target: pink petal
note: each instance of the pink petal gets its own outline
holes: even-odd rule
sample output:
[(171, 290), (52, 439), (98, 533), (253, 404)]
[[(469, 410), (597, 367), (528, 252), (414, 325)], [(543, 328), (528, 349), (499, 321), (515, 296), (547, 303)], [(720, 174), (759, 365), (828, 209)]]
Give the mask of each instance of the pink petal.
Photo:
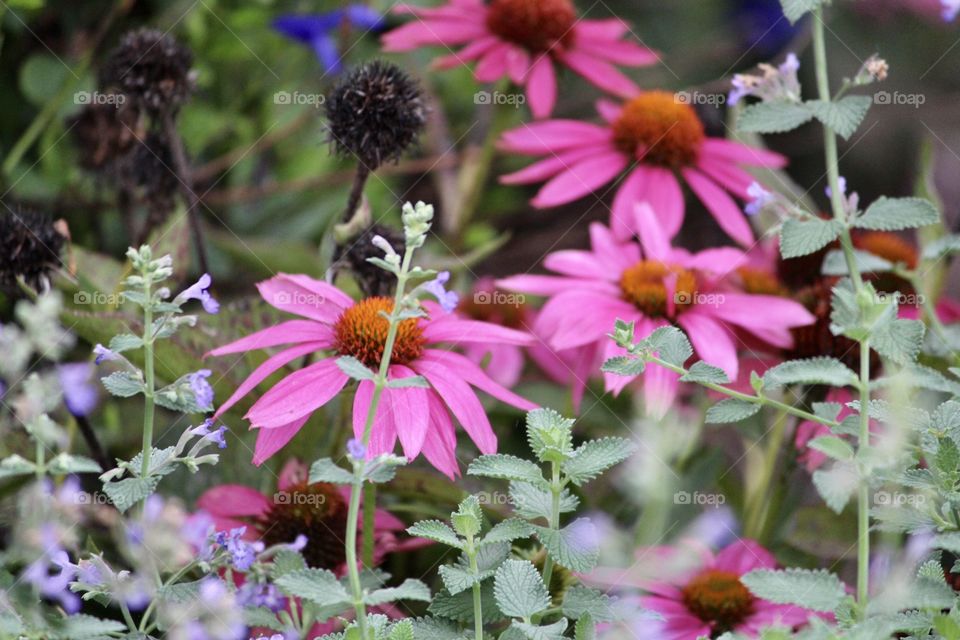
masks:
[(618, 18), (610, 18), (612, 19), (594, 20), (582, 19), (575, 26), (577, 40), (595, 40), (610, 41), (617, 40), (629, 32), (629, 26), (622, 20)]
[(670, 239), (666, 234), (651, 206), (647, 202), (634, 204), (635, 229), (643, 249), (644, 258), (650, 260), (663, 261), (667, 260), (672, 251)]
[(349, 379), (340, 369), (333, 358), (327, 358), (287, 376), (260, 398), (247, 413), (246, 417), (254, 427), (278, 428), (308, 415), (334, 398), (346, 384)]
[(591, 223), (589, 230), (592, 251), (597, 259), (606, 269), (605, 279), (618, 279), (623, 271), (638, 262), (641, 257), (639, 248), (634, 242), (620, 243), (609, 228), (599, 223)]
[(698, 164), (699, 169), (727, 190), (743, 200), (752, 200), (748, 190), (750, 185), (757, 180), (747, 172), (732, 164), (707, 158), (701, 158)]
[(259, 429), (252, 461), (254, 465), (259, 466), (287, 444), (300, 430), (309, 418), (308, 414), (289, 423), (272, 428), (263, 428)]
[[(484, 370), (494, 382), (504, 387), (512, 387), (519, 382), (525, 363), (524, 354), (521, 348), (510, 345), (491, 345), (487, 350), (489, 354), (489, 359)], [(482, 356), (480, 360), (470, 358), (475, 362), (482, 362)]]
[(282, 367), (296, 359), (328, 346), (323, 343), (316, 343), (310, 342), (280, 352), (270, 357), (258, 366), (233, 393), (228, 400), (217, 409), (215, 417), (222, 415), (264, 380)]
[(461, 343), (494, 343), (518, 345), (525, 346), (533, 343), (533, 338), (528, 333), (486, 322), (451, 317), (439, 321), (427, 322), (423, 329), (423, 335), (428, 343), (449, 342), (456, 344)]
[(677, 322), (685, 329), (692, 344), (699, 358), (708, 363), (723, 369), (732, 381), (737, 378), (739, 364), (737, 356), (737, 350), (731, 338), (730, 332), (718, 322), (703, 314), (696, 313), (694, 309), (679, 316)]
[(484, 23), (472, 20), (467, 15), (448, 18), (432, 18), (427, 20), (417, 19), (397, 28), (382, 36), (381, 40), (385, 51), (395, 52), (408, 51), (427, 45), (442, 45), (447, 47), (467, 43), (481, 37), (488, 35)]
[[(384, 390), (379, 410), (388, 413), (400, 440), (405, 456), (411, 461), (420, 454), (428, 430), (429, 422), (428, 390), (420, 387), (410, 387), (408, 388), (388, 388)], [(389, 379), (398, 379), (414, 377), (418, 374), (403, 365), (391, 365)]]
[(503, 184), (528, 184), (542, 181), (550, 178), (581, 161), (604, 153), (603, 151), (587, 147), (560, 152), (538, 161), (521, 170), (501, 176), (499, 181)]
[(536, 119), (547, 117), (552, 113), (557, 97), (557, 83), (552, 61), (548, 55), (542, 54), (537, 59), (530, 70), (528, 82), (526, 87), (532, 113)]
[(240, 339), (212, 350), (203, 356), (219, 356), (234, 353), (308, 341), (323, 344), (318, 349), (327, 348), (333, 344), (334, 336), (332, 329), (328, 326), (311, 320), (290, 320), (256, 332)]
[(619, 271), (611, 271), (602, 254), (579, 250), (562, 250), (549, 254), (544, 260), (544, 266), (550, 270), (568, 276), (575, 276), (579, 275), (600, 280), (616, 280), (619, 276)]
[(748, 246), (754, 242), (754, 233), (743, 212), (733, 199), (725, 191), (709, 178), (699, 171), (689, 167), (682, 170), (682, 174), (691, 188), (711, 213), (725, 232), (732, 238), (742, 245)]
[(815, 317), (802, 305), (791, 300), (775, 296), (724, 292), (719, 304), (706, 308), (710, 315), (721, 320), (749, 329), (758, 328), (805, 326), (815, 321)]
[(456, 371), (451, 370), (435, 361), (426, 353), (413, 364), (415, 370), (428, 379), (431, 385), (460, 423), (482, 453), (489, 454), (497, 451), (497, 438), (493, 431), (485, 412), (475, 393), (461, 378)]
[(748, 256), (741, 250), (730, 247), (718, 247), (720, 248), (707, 249), (692, 255), (678, 258), (677, 262), (687, 268), (720, 275), (725, 275), (745, 265), (749, 260)]
[(244, 485), (226, 484), (213, 487), (204, 492), (197, 501), (197, 507), (215, 517), (219, 516), (233, 518), (255, 518), (263, 516), (271, 506), (270, 500), (260, 492)]
[(478, 81), (483, 82), (492, 82), (497, 80), (508, 72), (508, 60), (512, 47), (509, 45), (501, 43), (487, 51), (480, 59), (475, 70), (475, 76)]
[(701, 157), (735, 162), (743, 164), (773, 168), (781, 168), (787, 165), (787, 160), (783, 155), (766, 150), (749, 146), (735, 141), (717, 138), (707, 138), (703, 143), (701, 149)]
[(430, 433), (424, 442), (422, 451), (425, 458), (436, 468), (453, 481), (460, 475), (459, 467), (455, 452), (456, 446), (456, 439), (454, 426), (450, 418), (446, 407), (436, 393), (428, 393), (430, 424)]
[(452, 371), (466, 382), (502, 402), (523, 410), (531, 410), (537, 408), (537, 405), (514, 393), (496, 383), (477, 365), (462, 355), (457, 353), (432, 349), (426, 349), (421, 358)]
[(578, 48), (564, 52), (559, 56), (562, 61), (593, 84), (608, 92), (621, 97), (628, 98), (636, 95), (639, 90), (636, 84), (610, 63), (588, 54)]
[(258, 284), (258, 289), (266, 302), (278, 309), (329, 324), (335, 323), (344, 310), (355, 303), (350, 297), (332, 285), (303, 275), (282, 274)]
[(661, 225), (668, 237), (674, 237), (679, 231), (683, 222), (685, 203), (680, 185), (672, 171), (661, 167), (640, 164), (625, 180), (614, 202), (611, 226), (617, 238), (625, 240), (635, 231), (632, 227), (635, 222), (633, 206), (639, 202), (647, 202), (661, 221)]
[(713, 566), (715, 570), (728, 571), (740, 575), (744, 574), (756, 569), (767, 568), (774, 568), (778, 565), (772, 554), (755, 541), (741, 539), (731, 544), (719, 552), (716, 556)]
[(433, 63), (433, 67), (439, 69), (450, 69), (460, 66), (484, 56), (491, 49), (499, 44), (500, 40), (494, 36), (487, 36), (472, 42), (458, 52), (438, 58)]
[(618, 120), (622, 112), (623, 108), (621, 104), (615, 102), (605, 98), (601, 98), (596, 101), (595, 106), (598, 112), (607, 123), (611, 124)]
[(612, 148), (612, 133), (609, 128), (574, 120), (550, 120), (541, 122), (527, 123), (504, 133), (498, 145), (501, 150), (529, 155), (545, 155), (576, 148)]
[(597, 287), (602, 284), (594, 280), (555, 276), (521, 275), (496, 280), (496, 286), (504, 290), (543, 296), (551, 296), (573, 288), (585, 288), (589, 289)]
[(526, 50), (519, 48), (512, 48), (508, 56), (507, 64), (509, 77), (514, 84), (520, 85), (524, 84), (528, 71), (529, 73), (531, 62), (530, 55)]
[(614, 63), (630, 66), (645, 66), (654, 64), (659, 61), (659, 56), (653, 51), (647, 48), (631, 42), (605, 39), (592, 39), (580, 37), (575, 42), (575, 49), (588, 55)]
[[(636, 376), (624, 376), (607, 372), (603, 373), (606, 392), (611, 393), (614, 397), (618, 396), (627, 385), (636, 380)], [(620, 347), (610, 339), (603, 344), (603, 362), (615, 357), (627, 355), (627, 350)]]
[(610, 182), (624, 170), (629, 163), (629, 159), (618, 151), (611, 151), (579, 162), (550, 180), (539, 192), (531, 204), (539, 208), (545, 208), (570, 202), (592, 193)]
[[(389, 412), (385, 412), (381, 400), (371, 428), (367, 450), (367, 458), (373, 458), (382, 454), (392, 453), (395, 447), (397, 439), (396, 425), (390, 417)], [(353, 407), (353, 416), (354, 436), (359, 440), (363, 440), (365, 427), (371, 405), (374, 388), (374, 384), (367, 379), (359, 383), (355, 395)]]
[(612, 332), (616, 319), (630, 320), (637, 315), (637, 310), (633, 305), (617, 297), (612, 297), (606, 293), (582, 290), (573, 290), (558, 295), (550, 299), (541, 311), (540, 318), (541, 323), (554, 326), (554, 330), (549, 337), (549, 344), (556, 349), (561, 350), (577, 347), (599, 340), (603, 340), (608, 333)]

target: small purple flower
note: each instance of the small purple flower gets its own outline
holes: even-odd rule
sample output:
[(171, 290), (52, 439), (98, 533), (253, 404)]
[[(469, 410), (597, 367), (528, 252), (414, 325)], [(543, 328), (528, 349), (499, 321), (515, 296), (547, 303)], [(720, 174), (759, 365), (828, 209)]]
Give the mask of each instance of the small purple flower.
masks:
[(197, 282), (180, 293), (175, 299), (181, 303), (194, 299), (200, 301), (205, 311), (210, 314), (218, 314), (220, 306), (218, 302), (213, 298), (209, 292), (209, 288), (212, 283), (211, 275), (204, 273)]
[(231, 561), (236, 570), (247, 571), (252, 566), (256, 559), (257, 554), (263, 551), (264, 545), (259, 541), (251, 543), (242, 539), (247, 527), (232, 528), (229, 532), (218, 532), (215, 539), (217, 544), (226, 550), (231, 556)]
[(960, 14), (960, 0), (940, 0), (943, 7), (942, 16), (945, 21), (951, 22), (957, 18), (958, 14)]
[[(847, 182), (845, 177), (841, 176), (838, 178), (838, 182), (842, 196), (845, 196), (847, 192)], [(832, 198), (832, 190), (830, 186), (825, 187), (825, 193), (828, 198)]]
[(282, 610), (286, 605), (286, 599), (273, 584), (247, 582), (237, 591), (237, 600), (240, 605), (244, 607), (264, 607), (274, 612)]
[(209, 418), (200, 425), (190, 430), (190, 434), (203, 437), (208, 440), (217, 444), (220, 449), (225, 449), (227, 445), (225, 438), (225, 434), (229, 429), (223, 425), (216, 429), (212, 429), (214, 422), (213, 418)]
[(98, 365), (105, 361), (117, 360), (120, 356), (118, 354), (98, 343), (94, 348), (92, 352), (96, 355), (95, 362)]
[(360, 440), (353, 438), (348, 441), (347, 446), (348, 455), (356, 460), (363, 460), (366, 456), (366, 448)]
[(361, 4), (354, 4), (342, 9), (320, 14), (306, 15), (282, 15), (273, 22), (274, 29), (287, 37), (308, 45), (312, 47), (324, 70), (336, 74), (342, 69), (342, 57), (337, 49), (336, 36), (337, 30), (347, 25), (369, 30), (378, 29), (384, 22), (383, 17), (375, 10)]
[(88, 416), (96, 408), (98, 401), (98, 391), (96, 385), (91, 383), (93, 369), (89, 362), (59, 364), (57, 370), (65, 405), (73, 416), (83, 417)]
[(748, 195), (752, 198), (745, 208), (745, 213), (750, 216), (754, 216), (760, 213), (763, 208), (775, 201), (775, 195), (765, 189), (758, 182), (753, 182), (748, 189)]
[[(69, 584), (74, 578), (76, 571), (76, 566), (69, 561), (69, 557), (65, 551), (60, 549), (53, 552), (49, 557), (43, 556), (29, 565), (24, 572), (23, 576), (24, 580), (33, 585), (43, 597), (57, 600), (66, 612), (72, 614), (78, 612), (81, 604), (80, 598), (69, 590)], [(50, 563), (60, 570), (56, 573), (50, 574)]]
[(207, 380), (212, 374), (211, 370), (203, 369), (188, 375), (188, 382), (195, 396), (197, 406), (203, 410), (209, 410), (213, 408), (214, 393), (213, 389)]
[(291, 550), (298, 551), (302, 551), (306, 546), (308, 542), (308, 538), (303, 534), (298, 534), (293, 542), (288, 545)]
[(459, 295), (453, 291), (447, 291), (444, 285), (449, 281), (450, 275), (449, 271), (439, 272), (435, 280), (428, 282), (423, 285), (424, 289), (432, 295), (436, 297), (442, 308), (448, 313), (450, 313), (455, 310), (459, 301)]

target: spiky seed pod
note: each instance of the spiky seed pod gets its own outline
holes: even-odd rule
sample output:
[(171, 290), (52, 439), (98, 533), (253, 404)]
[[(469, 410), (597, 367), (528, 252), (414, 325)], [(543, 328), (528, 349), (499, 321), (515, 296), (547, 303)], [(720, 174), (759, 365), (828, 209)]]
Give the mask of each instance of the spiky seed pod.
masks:
[(193, 59), (192, 52), (171, 36), (155, 29), (140, 29), (127, 33), (116, 48), (110, 53), (100, 72), (101, 90), (116, 90), (130, 98), (134, 104), (154, 114), (172, 113), (188, 100), (194, 88), (194, 76), (191, 70)]
[(417, 82), (396, 65), (377, 60), (353, 69), (340, 81), (326, 102), (326, 112), (331, 141), (337, 154), (354, 157), (370, 172), (386, 162), (396, 161), (408, 147), (414, 143), (426, 124), (427, 109), (421, 88)]
[(111, 104), (94, 103), (88, 104), (75, 116), (70, 119), (67, 124), (77, 146), (81, 153), (79, 163), (85, 169), (98, 173), (107, 171), (135, 145), (137, 140), (145, 135), (145, 126), (138, 109), (131, 105), (116, 106)]
[(174, 207), (179, 184), (175, 173), (173, 155), (167, 139), (159, 133), (152, 132), (136, 143), (118, 166), (117, 180), (120, 187), (133, 195), (145, 205), (148, 211), (148, 231), (158, 225), (162, 224)]
[(378, 235), (387, 240), (397, 253), (403, 254), (405, 247), (404, 233), (385, 225), (375, 224), (370, 226), (345, 246), (338, 247), (338, 260), (350, 270), (366, 297), (387, 296), (392, 294), (395, 284), (395, 279), (392, 275), (368, 261), (368, 258), (383, 257), (383, 251), (372, 244), (372, 239)]
[(0, 207), (0, 272), (0, 289), (13, 296), (19, 297), (18, 277), (22, 277), (27, 284), (36, 289), (42, 290), (47, 288), (49, 272), (62, 264), (60, 256), (66, 241), (65, 235), (58, 229), (58, 225), (46, 216), (30, 211), (16, 212), (5, 204)]

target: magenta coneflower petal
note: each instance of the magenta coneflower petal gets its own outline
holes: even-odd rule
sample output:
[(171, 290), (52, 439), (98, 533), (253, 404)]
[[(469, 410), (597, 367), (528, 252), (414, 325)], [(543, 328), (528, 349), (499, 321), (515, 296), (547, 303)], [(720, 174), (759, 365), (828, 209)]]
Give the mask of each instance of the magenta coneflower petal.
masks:
[(630, 31), (629, 26), (622, 20), (618, 18), (610, 18), (600, 20), (586, 19), (579, 21), (576, 26), (576, 37), (578, 41), (582, 40), (609, 41), (620, 39)]
[(723, 161), (774, 168), (781, 168), (787, 165), (786, 157), (778, 153), (742, 144), (736, 141), (719, 138), (708, 138), (702, 143), (701, 156), (707, 158), (717, 158)]
[[(392, 453), (396, 445), (397, 439), (396, 424), (389, 410), (385, 409), (385, 397), (379, 406), (372, 425), (367, 450), (367, 457), (372, 458), (382, 454)], [(367, 379), (359, 383), (355, 394), (353, 408), (353, 420), (354, 434), (357, 439), (363, 439), (366, 422), (372, 400), (374, 389), (373, 383)]]
[(754, 242), (754, 233), (743, 212), (742, 208), (720, 187), (709, 178), (697, 170), (689, 167), (681, 171), (688, 184), (711, 213), (721, 227), (729, 236), (742, 245), (748, 246)]
[(257, 284), (259, 292), (266, 302), (277, 309), (329, 324), (333, 324), (345, 308), (353, 304), (352, 299), (332, 285), (303, 275), (282, 274)]
[(634, 205), (635, 228), (643, 253), (644, 259), (663, 262), (667, 261), (673, 252), (669, 237), (664, 233), (663, 228), (657, 220), (655, 212), (648, 203), (643, 202)]
[(333, 358), (327, 358), (289, 375), (272, 388), (257, 401), (245, 416), (254, 427), (262, 427), (267, 430), (280, 427), (311, 413), (328, 402), (340, 392), (349, 379), (341, 370)]
[[(606, 39), (586, 38), (580, 32), (576, 41), (576, 49), (592, 56), (611, 62), (628, 66), (646, 66), (658, 62), (659, 58), (656, 52), (631, 42)], [(632, 93), (625, 97), (632, 97)]]
[(666, 234), (672, 238), (678, 233), (682, 225), (684, 214), (684, 196), (678, 181), (672, 170), (648, 165), (639, 165), (627, 179), (634, 179), (624, 185), (633, 190), (633, 195), (627, 194), (621, 202), (615, 202), (615, 219), (613, 228), (616, 236), (621, 239), (627, 239), (633, 230), (622, 225), (626, 220), (629, 225), (634, 219), (633, 206), (638, 202), (646, 202), (653, 208)]
[(280, 352), (270, 357), (258, 366), (237, 388), (227, 401), (218, 408), (215, 417), (221, 416), (242, 398), (264, 380), (282, 367), (296, 359), (330, 346), (329, 344), (318, 342), (308, 342)]
[(555, 106), (557, 95), (557, 83), (556, 74), (549, 56), (540, 54), (529, 71), (526, 88), (531, 110), (535, 118), (543, 118), (549, 116)]
[(428, 395), (430, 424), (429, 436), (424, 440), (422, 453), (432, 465), (452, 480), (460, 476), (459, 465), (455, 454), (456, 446), (456, 440), (455, 429), (446, 407), (436, 393), (430, 391)]
[(543, 275), (522, 275), (504, 278), (496, 281), (497, 287), (504, 290), (546, 296), (557, 294), (573, 288), (584, 288), (589, 289), (597, 287), (595, 281), (585, 278), (579, 279), (566, 277)]
[(648, 415), (654, 418), (659, 419), (663, 417), (674, 403), (680, 387), (679, 375), (663, 367), (655, 366), (646, 367), (643, 377), (643, 392), (645, 403), (645, 408)]
[(715, 320), (701, 313), (690, 312), (680, 315), (677, 321), (686, 331), (698, 357), (709, 364), (716, 366), (725, 371), (731, 380), (736, 379), (739, 369), (739, 364), (736, 347), (732, 340), (730, 332)]
[(434, 61), (433, 66), (439, 69), (449, 69), (462, 65), (466, 62), (473, 61), (480, 58), (494, 47), (499, 45), (499, 40), (493, 36), (486, 36), (475, 41), (463, 48), (460, 52), (443, 56)]
[(581, 161), (601, 154), (606, 151), (588, 147), (582, 147), (559, 152), (543, 160), (538, 161), (521, 170), (501, 176), (499, 180), (503, 184), (525, 184), (547, 180)]
[(708, 157), (700, 158), (697, 166), (704, 173), (724, 188), (743, 200), (753, 200), (748, 188), (757, 180), (751, 174), (735, 165)]
[(480, 59), (476, 67), (475, 74), (476, 79), (481, 82), (491, 82), (495, 81), (507, 73), (508, 69), (508, 61), (512, 46), (501, 43), (495, 46), (490, 48)]
[(720, 276), (728, 274), (746, 265), (750, 258), (741, 250), (730, 247), (719, 247), (704, 250), (697, 253), (679, 258), (676, 262), (689, 269), (693, 269)]
[(213, 487), (204, 493), (197, 501), (197, 507), (215, 518), (223, 517), (236, 519), (261, 517), (270, 509), (270, 501), (262, 493), (243, 485), (227, 484)]
[(749, 329), (762, 329), (770, 326), (793, 327), (804, 326), (814, 322), (815, 318), (804, 306), (797, 302), (775, 296), (746, 294), (731, 292), (724, 292), (721, 303), (707, 308), (710, 315), (721, 320)]
[(639, 93), (639, 87), (612, 64), (578, 49), (569, 50), (558, 55), (561, 61), (596, 86), (614, 95), (625, 98), (631, 97)]
[(500, 401), (519, 409), (527, 411), (536, 409), (538, 405), (529, 401), (496, 383), (475, 363), (458, 353), (433, 349), (427, 349), (421, 359), (429, 361), (455, 372), (466, 382)]
[[(383, 395), (384, 401), (381, 405), (380, 409), (389, 413), (390, 418), (393, 422), (405, 456), (411, 461), (420, 454), (429, 426), (428, 390), (420, 387), (410, 387), (408, 388), (386, 388)], [(416, 377), (416, 373), (407, 367), (400, 365), (391, 365), (389, 379), (398, 379)]]
[(616, 276), (605, 262), (602, 255), (590, 251), (574, 250), (561, 250), (548, 255), (544, 260), (544, 267), (554, 272), (571, 277), (579, 276), (604, 280), (613, 280)]
[(562, 350), (580, 346), (604, 338), (614, 325), (617, 319), (629, 320), (637, 315), (636, 308), (629, 303), (600, 291), (576, 290), (562, 293), (550, 299), (540, 313), (545, 322), (549, 319), (556, 319), (555, 329), (550, 340), (550, 345), (558, 350)]
[(598, 146), (612, 148), (612, 134), (609, 128), (573, 120), (551, 120), (549, 121), (528, 123), (504, 133), (498, 145), (501, 150), (529, 155), (544, 155), (571, 149)]
[(636, 244), (619, 242), (609, 228), (599, 223), (591, 223), (589, 230), (592, 251), (596, 255), (599, 262), (604, 265), (607, 270), (604, 279), (616, 280), (623, 271), (637, 262), (641, 256), (640, 251)]
[(737, 540), (717, 553), (715, 557), (713, 567), (718, 570), (729, 571), (738, 575), (742, 575), (756, 569), (776, 569), (777, 563), (772, 554), (755, 541), (751, 540)]
[(467, 383), (455, 372), (429, 358), (422, 357), (413, 364), (414, 370), (425, 377), (466, 431), (481, 452), (487, 454), (495, 453), (497, 448), (497, 440), (484, 410), (476, 395)]
[(507, 57), (507, 67), (508, 75), (513, 83), (517, 85), (523, 85), (526, 81), (527, 75), (530, 70), (531, 58), (530, 54), (524, 49), (518, 47), (514, 47), (509, 50)]
[(251, 350), (267, 348), (285, 344), (291, 344), (305, 342), (318, 342), (326, 345), (318, 348), (327, 348), (333, 344), (333, 332), (329, 326), (310, 320), (290, 320), (256, 332), (238, 340), (209, 351), (205, 356), (219, 356)]
[(440, 320), (426, 323), (423, 329), (423, 336), (428, 343), (449, 342), (455, 345), (459, 343), (495, 343), (525, 346), (533, 344), (534, 340), (528, 333), (486, 322), (467, 320), (451, 316)]
[(308, 414), (286, 424), (280, 425), (274, 428), (259, 428), (254, 453), (252, 461), (254, 465), (259, 466), (292, 440), (311, 416)]
[(570, 202), (590, 194), (609, 183), (625, 169), (630, 161), (619, 151), (610, 151), (579, 162), (546, 183), (531, 203), (537, 207), (545, 208)]
[(619, 118), (622, 113), (623, 109), (622, 105), (606, 98), (600, 98), (595, 103), (595, 108), (600, 115), (608, 124), (612, 124)]

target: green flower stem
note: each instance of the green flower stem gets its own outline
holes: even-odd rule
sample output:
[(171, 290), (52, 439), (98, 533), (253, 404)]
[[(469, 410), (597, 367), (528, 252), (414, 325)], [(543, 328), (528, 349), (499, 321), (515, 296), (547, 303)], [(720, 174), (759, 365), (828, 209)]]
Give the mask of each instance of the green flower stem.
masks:
[(377, 485), (370, 483), (364, 484), (363, 509), (362, 550), (362, 561), (365, 566), (372, 566), (374, 561), (375, 541), (374, 533), (375, 529), (376, 507)]
[[(475, 640), (484, 640), (482, 609), (481, 584), (477, 578), (472, 586), (472, 592), (474, 615), (474, 630)], [(470, 535), (467, 540), (464, 552), (469, 561), (470, 571), (476, 579), (479, 575), (479, 570), (477, 558), (478, 552), (475, 547), (474, 536)]]
[(34, 433), (35, 447), (35, 455), (36, 473), (38, 481), (42, 481), (46, 473), (45, 446), (39, 434)]
[[(858, 297), (863, 290), (863, 282), (855, 260), (850, 227), (839, 184), (839, 159), (836, 134), (831, 127), (824, 125), (825, 156), (831, 190), (831, 202), (835, 219), (842, 224), (840, 239), (851, 280)], [(865, 612), (868, 599), (870, 542), (869, 483), (861, 476), (858, 494), (858, 545), (857, 598), (861, 612)], [(857, 453), (869, 447), (870, 357), (869, 338), (860, 340), (860, 429)], [(830, 101), (830, 95), (825, 38), (825, 27), (822, 7), (818, 7), (814, 14), (813, 27), (813, 41), (818, 89), (820, 99)]]
[[(364, 488), (363, 465), (355, 462), (348, 514), (345, 549), (349, 580), (353, 598), (357, 621), (363, 640), (369, 639), (363, 592), (357, 560), (357, 544), (358, 522)], [(378, 372), (374, 379), (374, 389), (365, 424), (362, 442), (365, 448), (369, 445), (372, 429), (377, 411), (383, 392), (387, 384), (387, 377), (400, 322), (400, 302), (404, 296), (414, 249), (408, 245), (398, 274), (394, 306), (389, 318), (388, 332)], [(364, 531), (365, 537), (373, 537), (373, 528)]]
[[(555, 462), (551, 462), (552, 475), (551, 479), (550, 488), (552, 496), (550, 520), (549, 525), (552, 530), (560, 530), (560, 503), (563, 486), (560, 479), (560, 465)], [(544, 563), (543, 576), (543, 580), (549, 592), (554, 563), (553, 559), (548, 553)]]
[(776, 487), (774, 477), (778, 470), (777, 464), (786, 434), (786, 429), (788, 421), (786, 412), (780, 410), (777, 414), (765, 448), (763, 466), (752, 493), (745, 504), (745, 521), (744, 532), (747, 537), (762, 541), (763, 533), (766, 527), (770, 511), (770, 498)]
[(131, 633), (135, 632), (137, 630), (137, 626), (134, 621), (130, 611), (126, 603), (121, 600), (119, 601), (120, 606), (123, 617), (128, 629)]
[(144, 369), (145, 378), (143, 435), (141, 477), (145, 477), (149, 475), (155, 412), (155, 389), (154, 352), (153, 348), (154, 342), (152, 296), (150, 275), (144, 273), (144, 291), (145, 292), (143, 342), (145, 362)]

